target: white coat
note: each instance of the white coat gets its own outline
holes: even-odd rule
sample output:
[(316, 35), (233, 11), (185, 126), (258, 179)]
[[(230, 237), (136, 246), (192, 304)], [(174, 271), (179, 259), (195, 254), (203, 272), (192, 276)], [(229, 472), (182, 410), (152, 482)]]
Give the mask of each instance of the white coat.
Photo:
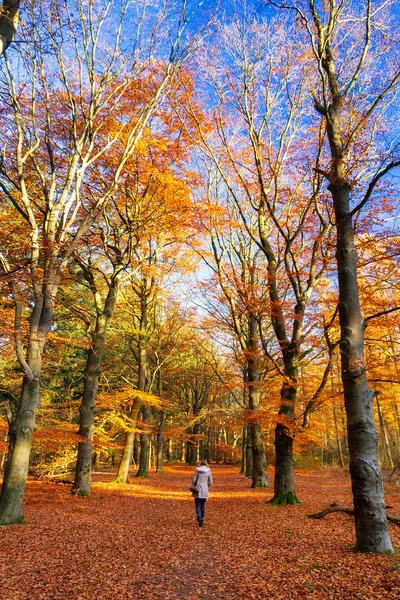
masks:
[(204, 465), (200, 465), (202, 466), (197, 467), (193, 476), (192, 483), (194, 484), (198, 477), (198, 483), (200, 486), (199, 492), (194, 494), (194, 498), (200, 498), (204, 499), (208, 498), (208, 489), (213, 483), (210, 468)]

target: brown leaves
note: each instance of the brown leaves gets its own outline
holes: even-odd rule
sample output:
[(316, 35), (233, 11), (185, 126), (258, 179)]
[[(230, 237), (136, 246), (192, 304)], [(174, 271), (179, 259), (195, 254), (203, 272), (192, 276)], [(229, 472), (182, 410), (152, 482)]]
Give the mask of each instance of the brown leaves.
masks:
[[(351, 599), (368, 600), (375, 598), (396, 599), (400, 592), (400, 565), (398, 556), (359, 555), (350, 551), (355, 538), (352, 520), (346, 515), (335, 514), (317, 522), (307, 520), (305, 515), (333, 501), (351, 505), (350, 481), (347, 474), (340, 471), (301, 471), (296, 474), (296, 492), (304, 504), (296, 507), (273, 507), (265, 502), (272, 494), (271, 490), (252, 490), (236, 467), (211, 465), (214, 481), (206, 507), (205, 526), (200, 530), (195, 519), (193, 502), (187, 488), (194, 469), (181, 465), (167, 465), (164, 474), (152, 474), (149, 480), (133, 479), (133, 484), (115, 485), (110, 483), (114, 474), (95, 473), (92, 498), (71, 497), (68, 486), (29, 481), (25, 511), (27, 525), (1, 528), (0, 556), (1, 600), (59, 600), (69, 598), (84, 600), (134, 599), (139, 600), (226, 600)], [(400, 503), (393, 487), (385, 494), (395, 513), (400, 514)], [(394, 546), (400, 546), (400, 530), (392, 525), (391, 535)]]

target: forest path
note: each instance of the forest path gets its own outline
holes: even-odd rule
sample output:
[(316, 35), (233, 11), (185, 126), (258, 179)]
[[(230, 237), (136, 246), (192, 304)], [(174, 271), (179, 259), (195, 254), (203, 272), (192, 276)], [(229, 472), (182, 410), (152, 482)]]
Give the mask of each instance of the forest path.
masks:
[[(280, 508), (266, 504), (272, 489), (253, 490), (235, 466), (211, 465), (214, 481), (206, 508), (205, 527), (199, 528), (195, 519), (194, 504), (188, 489), (193, 469), (183, 465), (168, 465), (163, 474), (151, 474), (150, 479), (133, 479), (130, 485), (113, 485), (111, 473), (98, 473), (94, 475), (93, 493), (90, 498), (76, 498), (69, 495), (70, 486), (32, 481), (28, 483), (25, 507), (26, 525), (0, 528), (0, 600), (255, 600), (296, 599), (345, 600), (398, 599), (400, 595), (400, 555), (389, 556), (357, 555), (351, 552), (354, 536), (352, 519), (343, 514), (335, 514), (318, 521), (308, 520), (305, 514), (319, 510), (334, 501), (351, 506), (349, 475), (338, 470), (300, 471), (296, 473), (296, 491), (303, 502), (300, 506)], [(399, 493), (393, 485), (386, 493), (386, 502), (393, 506), (389, 513), (400, 515)], [(391, 537), (394, 546), (400, 547), (400, 528), (391, 525)]]

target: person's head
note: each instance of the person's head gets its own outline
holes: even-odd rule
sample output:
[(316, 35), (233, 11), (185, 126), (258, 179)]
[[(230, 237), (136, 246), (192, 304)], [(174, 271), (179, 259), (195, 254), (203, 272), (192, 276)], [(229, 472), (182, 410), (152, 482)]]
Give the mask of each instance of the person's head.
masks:
[(204, 459), (200, 461), (200, 465), (202, 466), (206, 466), (207, 467), (208, 465), (207, 460)]

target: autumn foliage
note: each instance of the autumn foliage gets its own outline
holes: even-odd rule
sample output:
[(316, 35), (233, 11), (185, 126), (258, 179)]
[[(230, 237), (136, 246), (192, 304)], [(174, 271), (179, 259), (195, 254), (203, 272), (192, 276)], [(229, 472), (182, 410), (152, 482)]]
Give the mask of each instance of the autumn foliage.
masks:
[[(92, 498), (70, 497), (68, 486), (32, 481), (28, 484), (26, 507), (27, 525), (1, 529), (0, 557), (3, 600), (30, 600), (76, 598), (83, 600), (117, 598), (148, 600), (152, 599), (219, 600), (314, 598), (342, 600), (381, 598), (396, 600), (400, 594), (399, 556), (358, 555), (352, 552), (353, 530), (350, 516), (337, 513), (318, 521), (307, 520), (306, 514), (332, 501), (347, 504), (351, 503), (349, 475), (336, 470), (302, 470), (296, 472), (297, 488), (304, 502), (295, 508), (280, 509), (265, 503), (268, 490), (251, 490), (248, 483), (235, 467), (211, 465), (214, 481), (206, 507), (205, 526), (199, 530), (195, 517), (193, 502), (187, 489), (193, 470), (183, 465), (170, 465), (162, 475), (152, 473), (151, 480), (135, 480), (134, 485), (117, 485), (110, 483), (112, 473), (96, 473)], [(397, 487), (393, 481), (387, 485), (387, 500), (394, 512), (400, 513)], [(391, 536), (395, 545), (400, 545), (400, 530), (392, 525)]]

